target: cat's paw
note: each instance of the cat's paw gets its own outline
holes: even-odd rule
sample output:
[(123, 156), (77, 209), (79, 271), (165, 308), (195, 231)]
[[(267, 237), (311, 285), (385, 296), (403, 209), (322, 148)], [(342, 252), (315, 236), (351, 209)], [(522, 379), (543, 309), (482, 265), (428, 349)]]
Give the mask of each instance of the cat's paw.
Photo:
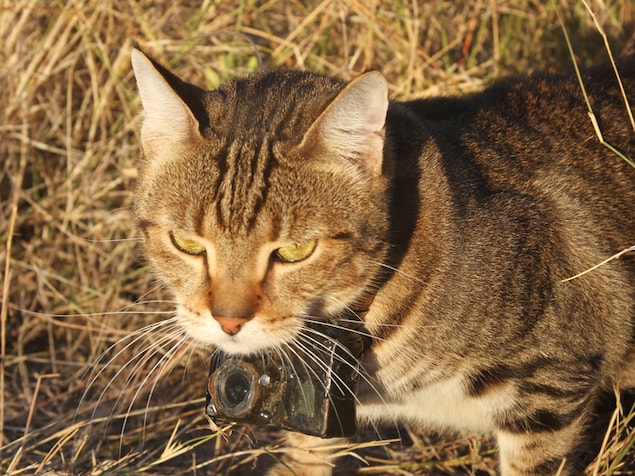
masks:
[(281, 462), (268, 470), (266, 476), (332, 476), (332, 466), (328, 465), (311, 465), (313, 464), (306, 465), (292, 462), (286, 463)]
[(335, 458), (334, 452), (335, 444), (346, 441), (347, 440), (342, 438), (332, 439), (326, 439), (290, 432), (286, 434), (284, 447), (278, 454), (279, 461), (267, 472), (267, 476), (331, 476), (333, 469), (333, 462)]

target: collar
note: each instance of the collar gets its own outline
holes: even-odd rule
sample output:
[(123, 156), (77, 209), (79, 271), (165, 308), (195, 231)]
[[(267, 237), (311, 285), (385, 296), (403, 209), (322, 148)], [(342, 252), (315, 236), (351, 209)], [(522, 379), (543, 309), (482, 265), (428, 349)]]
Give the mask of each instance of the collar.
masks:
[(358, 315), (363, 316), (368, 312), (378, 292), (373, 292), (366, 297), (359, 305), (352, 309), (353, 312)]

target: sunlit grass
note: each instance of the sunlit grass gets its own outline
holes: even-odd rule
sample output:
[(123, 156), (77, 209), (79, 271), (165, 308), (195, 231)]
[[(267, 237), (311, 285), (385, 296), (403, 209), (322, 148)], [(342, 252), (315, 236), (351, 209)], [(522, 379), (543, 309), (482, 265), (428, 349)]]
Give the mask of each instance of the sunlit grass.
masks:
[[(510, 0), (392, 2), (381, 0), (259, 2), (254, 0), (204, 1), (197, 5), (179, 1), (131, 2), (93, 0), (62, 2), (17, 0), (0, 3), (0, 246), (2, 351), (0, 369), (2, 439), (0, 453), (0, 474), (45, 474), (194, 474), (198, 471), (248, 471), (254, 460), (273, 459), (284, 450), (274, 433), (252, 428), (233, 428), (228, 438), (212, 432), (202, 414), (208, 359), (206, 349), (190, 347), (163, 361), (165, 368), (146, 379), (161, 358), (171, 352), (167, 341), (140, 363), (135, 373), (117, 372), (147, 349), (149, 337), (126, 347), (116, 343), (141, 327), (170, 316), (171, 297), (155, 283), (138, 254), (130, 209), (139, 151), (139, 104), (129, 62), (130, 48), (137, 41), (184, 77), (211, 88), (229, 76), (248, 74), (260, 68), (256, 47), (265, 68), (288, 67), (313, 70), (347, 79), (369, 69), (380, 69), (389, 80), (391, 96), (399, 99), (475, 91), (494, 78), (540, 70), (573, 69), (556, 10), (560, 11), (581, 67), (608, 58), (599, 25), (616, 55), (627, 45), (635, 11), (630, 0), (590, 3), (595, 20), (582, 1), (541, 2)], [(408, 444), (390, 443), (388, 451), (364, 446), (384, 445), (375, 434), (367, 445), (344, 446), (340, 451), (358, 453), (372, 464), (361, 472), (428, 474), (483, 471), (493, 474), (496, 453), (488, 439), (437, 438), (405, 428)], [(588, 474), (610, 474), (633, 454), (632, 411), (616, 415), (601, 456)]]

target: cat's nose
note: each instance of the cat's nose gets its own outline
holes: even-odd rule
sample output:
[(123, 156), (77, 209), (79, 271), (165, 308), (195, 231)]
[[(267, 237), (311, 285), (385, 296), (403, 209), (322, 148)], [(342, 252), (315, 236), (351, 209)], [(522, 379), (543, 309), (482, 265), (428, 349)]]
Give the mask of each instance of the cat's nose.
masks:
[(237, 317), (213, 316), (216, 321), (220, 324), (223, 331), (229, 335), (234, 335), (238, 333), (242, 327), (249, 319), (245, 318)]

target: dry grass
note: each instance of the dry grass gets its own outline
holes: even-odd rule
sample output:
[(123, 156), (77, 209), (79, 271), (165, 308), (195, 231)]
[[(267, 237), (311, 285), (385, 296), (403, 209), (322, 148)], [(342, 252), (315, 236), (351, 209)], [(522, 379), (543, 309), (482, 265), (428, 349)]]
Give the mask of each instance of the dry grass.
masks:
[[(243, 74), (259, 67), (251, 45), (235, 31), (245, 33), (258, 47), (266, 67), (282, 66), (311, 69), (347, 78), (372, 67), (383, 71), (391, 83), (391, 95), (399, 98), (474, 90), (493, 77), (542, 69), (572, 69), (553, 3), (528, 0), (427, 1), (348, 0), (288, 1), (223, 0), (142, 2), (111, 0), (68, 1), (0, 0), (0, 275), (2, 279), (0, 387), (0, 472), (14, 474), (100, 474), (105, 473), (182, 474), (249, 473), (253, 460), (275, 458), (277, 435), (253, 428), (234, 430), (229, 440), (211, 432), (202, 414), (207, 352), (193, 347), (188, 355), (172, 355), (170, 346), (155, 335), (151, 353), (146, 335), (109, 347), (143, 326), (170, 314), (171, 305), (138, 258), (130, 208), (138, 156), (138, 101), (129, 63), (130, 48), (135, 40), (150, 48), (182, 75), (209, 86), (230, 75)], [(375, 474), (493, 474), (495, 455), (488, 440), (442, 439), (401, 428), (405, 443), (381, 448), (342, 448), (343, 454), (355, 450), (373, 464), (359, 471)], [(582, 65), (606, 58), (602, 39), (582, 2), (556, 1)], [(631, 0), (597, 1), (591, 5), (616, 54), (630, 43), (635, 13)], [(616, 414), (615, 428), (591, 474), (613, 474), (610, 465), (633, 459), (633, 433), (623, 415)]]

